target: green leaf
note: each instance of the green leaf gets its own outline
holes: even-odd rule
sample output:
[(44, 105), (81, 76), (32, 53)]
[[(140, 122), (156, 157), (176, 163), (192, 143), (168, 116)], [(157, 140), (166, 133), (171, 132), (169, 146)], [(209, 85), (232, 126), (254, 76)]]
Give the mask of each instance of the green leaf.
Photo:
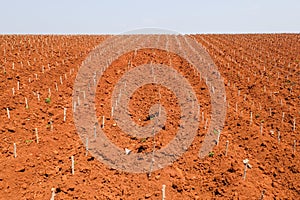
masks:
[(32, 140), (25, 140), (25, 143), (28, 144), (32, 143), (34, 141)]
[(51, 102), (51, 98), (49, 97), (45, 99), (45, 102), (49, 104)]
[(212, 151), (213, 152), (209, 152), (208, 156), (211, 157), (213, 157), (215, 153)]
[(219, 131), (215, 129), (214, 128), (214, 132), (213, 130), (214, 134), (218, 135), (216, 134), (219, 134)]

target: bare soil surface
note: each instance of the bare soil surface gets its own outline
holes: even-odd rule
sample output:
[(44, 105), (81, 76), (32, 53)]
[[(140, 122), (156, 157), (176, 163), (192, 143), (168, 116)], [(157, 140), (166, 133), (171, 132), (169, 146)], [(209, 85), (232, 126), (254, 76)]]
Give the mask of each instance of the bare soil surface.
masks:
[[(0, 185), (0, 199), (51, 199), (51, 189), (55, 188), (55, 199), (162, 199), (162, 185), (166, 185), (166, 199), (300, 199), (300, 84), (300, 34), (257, 34), (227, 35), (190, 35), (206, 49), (217, 66), (220, 73), (224, 79), (227, 99), (227, 114), (224, 128), (220, 137), (220, 142), (206, 158), (200, 160), (198, 153), (207, 130), (205, 126), (205, 120), (209, 122), (211, 109), (209, 92), (204, 80), (189, 70), (189, 63), (178, 56), (156, 49), (144, 49), (122, 55), (107, 69), (98, 84), (95, 105), (99, 122), (105, 117), (104, 132), (113, 143), (122, 148), (127, 148), (136, 153), (153, 152), (153, 138), (138, 139), (124, 134), (109, 114), (111, 110), (111, 96), (114, 86), (127, 70), (143, 64), (158, 63), (168, 65), (172, 60), (172, 67), (181, 73), (191, 84), (195, 90), (203, 115), (200, 119), (197, 136), (185, 154), (170, 166), (151, 173), (151, 178), (146, 174), (136, 174), (124, 172), (113, 169), (96, 159), (90, 154), (86, 155), (85, 144), (80, 139), (75, 129), (72, 111), (73, 85), (79, 68), (89, 53), (100, 43), (110, 36), (72, 36), (4, 35), (0, 36)], [(150, 84), (142, 87), (134, 93), (130, 101), (129, 109), (133, 119), (137, 124), (146, 125), (149, 121), (149, 110), (153, 104), (160, 102), (168, 113), (167, 119), (163, 129), (155, 136), (156, 150), (164, 147), (175, 135), (180, 122), (180, 106), (173, 92), (159, 85)], [(244, 181), (244, 159), (249, 159), (252, 168), (247, 169), (247, 175)], [(75, 157), (75, 175), (71, 174), (71, 156)], [(17, 157), (14, 157), (14, 142), (17, 148)], [(66, 122), (64, 120), (64, 108), (67, 108)], [(39, 142), (36, 141), (36, 127), (38, 131)], [(229, 152), (225, 155), (226, 142)], [(50, 102), (45, 101), (50, 95)], [(10, 119), (6, 113), (9, 109)], [(27, 98), (28, 107), (25, 103)]]

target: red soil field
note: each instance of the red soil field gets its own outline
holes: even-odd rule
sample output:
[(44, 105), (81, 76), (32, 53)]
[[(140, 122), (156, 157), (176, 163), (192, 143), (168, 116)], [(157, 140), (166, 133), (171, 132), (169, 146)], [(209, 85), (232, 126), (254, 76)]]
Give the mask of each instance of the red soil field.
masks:
[[(227, 99), (227, 113), (219, 144), (214, 148), (210, 155), (200, 160), (198, 153), (206, 132), (204, 120), (200, 120), (197, 135), (188, 150), (174, 164), (152, 173), (150, 178), (147, 174), (136, 174), (116, 170), (104, 164), (90, 154), (86, 155), (85, 145), (78, 136), (73, 120), (72, 103), (73, 85), (79, 68), (90, 52), (99, 44), (111, 36), (11, 35), (0, 35), (0, 199), (50, 199), (53, 187), (56, 199), (162, 199), (162, 185), (166, 185), (166, 199), (300, 199), (300, 84), (300, 34), (271, 34), (209, 35), (189, 35), (205, 48), (215, 63), (221, 75), (224, 79)], [(164, 129), (155, 136), (157, 150), (163, 147), (175, 136), (180, 116), (180, 109), (174, 94), (167, 89), (156, 85), (145, 85), (135, 92), (130, 101), (129, 109), (133, 119), (138, 124), (143, 125), (147, 124), (148, 112), (151, 106), (159, 100), (158, 90), (161, 94), (161, 103), (169, 113)], [(167, 52), (155, 49), (143, 49), (136, 52), (130, 52), (119, 57), (105, 72), (98, 84), (96, 98), (96, 112), (101, 124), (101, 115), (108, 116), (111, 111), (110, 105), (112, 89), (127, 69), (143, 64), (158, 63), (168, 65)], [(187, 67), (189, 63), (178, 56), (172, 55), (172, 67), (177, 70), (193, 85), (205, 119), (209, 122), (211, 109), (209, 92), (204, 80), (194, 75)], [(113, 143), (122, 148), (128, 148), (134, 152), (144, 153), (152, 151), (153, 138), (137, 139), (122, 133), (112, 118), (106, 117), (104, 132)], [(243, 159), (248, 159), (252, 167), (247, 169), (247, 177), (243, 180), (244, 166)], [(75, 174), (71, 174), (71, 155), (75, 160)], [(17, 148), (17, 156), (14, 158), (14, 142)], [(64, 108), (67, 108), (66, 122), (64, 120)], [(228, 140), (228, 152), (225, 156), (225, 147)], [(38, 131), (39, 142), (36, 141), (36, 127)], [(48, 103), (44, 100), (51, 95)], [(9, 109), (10, 119), (6, 116)], [(24, 103), (27, 98), (28, 106)]]

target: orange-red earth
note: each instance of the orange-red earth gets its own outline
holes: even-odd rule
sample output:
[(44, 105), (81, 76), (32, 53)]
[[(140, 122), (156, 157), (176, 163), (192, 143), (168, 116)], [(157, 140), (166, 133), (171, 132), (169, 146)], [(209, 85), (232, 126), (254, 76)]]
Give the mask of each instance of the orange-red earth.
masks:
[[(74, 82), (81, 64), (93, 49), (110, 36), (8, 35), (0, 35), (0, 189), (0, 199), (50, 199), (53, 187), (56, 199), (162, 199), (162, 185), (166, 185), (166, 199), (300, 199), (300, 50), (300, 34), (256, 34), (224, 35), (189, 35), (205, 48), (215, 63), (224, 80), (227, 99), (227, 114), (219, 143), (207, 157), (201, 159), (197, 156), (207, 130), (205, 126), (205, 120), (209, 125), (211, 107), (209, 92), (204, 80), (190, 71), (188, 62), (177, 55), (171, 55), (164, 51), (156, 49), (144, 49), (122, 55), (109, 66), (98, 83), (95, 108), (101, 124), (101, 115), (110, 116), (111, 108), (111, 96), (113, 87), (127, 70), (142, 64), (157, 63), (169, 65), (171, 59), (172, 67), (182, 74), (191, 84), (195, 90), (204, 118), (200, 118), (198, 132), (193, 142), (186, 152), (173, 164), (157, 171), (152, 172), (150, 177), (146, 174), (136, 174), (119, 171), (104, 164), (90, 154), (86, 155), (85, 143), (81, 141), (75, 129), (72, 111), (72, 98)], [(164, 129), (155, 135), (156, 149), (164, 147), (176, 134), (180, 121), (180, 107), (174, 93), (166, 88), (152, 84), (141, 87), (133, 95), (129, 104), (129, 110), (133, 120), (140, 125), (148, 124), (147, 119), (151, 105), (160, 101), (168, 113)], [(106, 117), (104, 131), (108, 138), (119, 147), (129, 149), (136, 153), (153, 152), (153, 138), (138, 139), (124, 134), (112, 118)], [(243, 179), (244, 167), (243, 159), (248, 159), (252, 167), (248, 169), (245, 180)], [(71, 155), (75, 160), (75, 175), (71, 174)], [(66, 122), (64, 120), (64, 108), (67, 108)], [(38, 131), (39, 143), (36, 139), (36, 127)], [(17, 154), (14, 158), (14, 142)], [(226, 144), (229, 150), (225, 156)], [(24, 103), (27, 98), (28, 106)]]

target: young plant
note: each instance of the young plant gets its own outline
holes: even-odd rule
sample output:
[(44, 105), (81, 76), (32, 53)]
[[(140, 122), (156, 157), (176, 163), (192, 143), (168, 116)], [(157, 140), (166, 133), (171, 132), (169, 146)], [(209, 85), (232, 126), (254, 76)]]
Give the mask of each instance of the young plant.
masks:
[(28, 144), (32, 143), (34, 141), (32, 140), (27, 139), (26, 141), (25, 139), (25, 143)]
[(50, 96), (49, 98), (48, 96), (45, 100), (46, 103), (50, 104), (51, 100)]

